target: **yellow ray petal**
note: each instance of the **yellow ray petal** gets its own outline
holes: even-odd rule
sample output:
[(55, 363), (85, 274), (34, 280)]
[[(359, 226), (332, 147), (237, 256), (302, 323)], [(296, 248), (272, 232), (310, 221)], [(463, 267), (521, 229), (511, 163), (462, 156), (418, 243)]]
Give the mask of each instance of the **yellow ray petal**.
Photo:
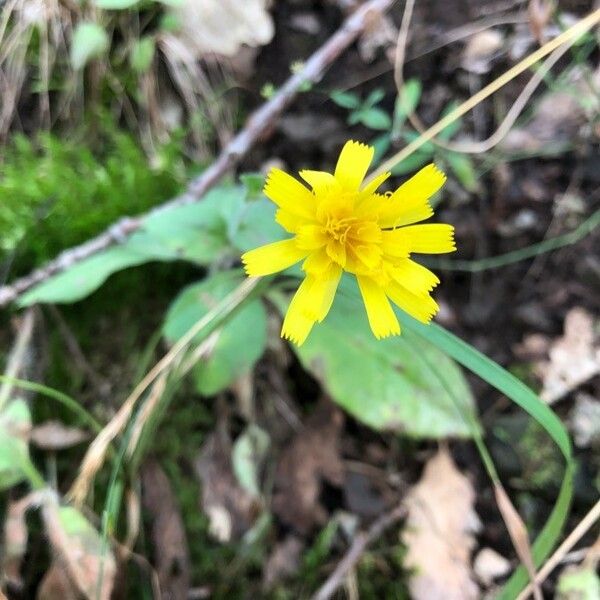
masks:
[(385, 292), (392, 301), (403, 310), (421, 322), (428, 323), (440, 308), (430, 295), (417, 295), (408, 290), (403, 286), (395, 282), (391, 282), (385, 287)]
[(415, 294), (420, 295), (426, 294), (439, 284), (440, 280), (435, 274), (425, 267), (407, 258), (397, 260), (390, 272), (395, 281)]
[(309, 254), (307, 250), (299, 249), (296, 244), (295, 237), (265, 245), (245, 253), (241, 257), (246, 273), (250, 276), (263, 276), (278, 272), (287, 268), (304, 258)]
[(264, 190), (264, 194), (278, 206), (292, 214), (296, 215), (305, 219), (312, 219), (316, 208), (314, 195), (307, 188), (294, 178), (280, 169), (273, 168), (269, 173), (267, 177)]
[(400, 258), (407, 258), (410, 253), (410, 249), (409, 245), (410, 239), (408, 236), (403, 235), (403, 229), (401, 229), (386, 231), (382, 231), (382, 249), (384, 254), (393, 259)]
[(345, 189), (354, 191), (358, 190), (366, 174), (372, 160), (374, 153), (374, 148), (358, 142), (348, 140), (342, 149), (335, 170), (335, 177)]
[(281, 337), (289, 340), (299, 346), (305, 341), (313, 326), (316, 320), (308, 318), (304, 313), (302, 309), (302, 298), (305, 292), (305, 288), (307, 284), (305, 279), (296, 292), (291, 301), (283, 321), (281, 332)]
[(338, 266), (333, 266), (321, 276), (317, 277), (309, 275), (304, 279), (291, 301), (283, 323), (281, 335), (299, 345), (304, 342), (315, 322), (321, 322), (328, 313), (332, 305), (342, 272)]
[(306, 219), (298, 217), (299, 216), (293, 214), (286, 210), (279, 208), (276, 212), (275, 217), (275, 221), (285, 230), (289, 233), (297, 233), (298, 229), (308, 223)]
[(433, 163), (422, 169), (394, 192), (385, 202), (385, 208), (380, 212), (379, 221), (381, 227), (391, 228), (418, 222), (428, 218), (434, 213), (427, 200), (442, 187), (447, 177)]
[(359, 195), (359, 199), (367, 198), (375, 192), (379, 186), (391, 176), (391, 172), (385, 172), (376, 177), (369, 183), (364, 186), (361, 190)]
[(302, 179), (308, 183), (316, 194), (322, 194), (332, 188), (339, 187), (339, 184), (333, 175), (333, 174), (327, 172), (311, 170), (303, 170), (298, 173)]
[(362, 276), (357, 276), (359, 287), (365, 306), (370, 326), (373, 333), (377, 339), (385, 338), (391, 335), (396, 335), (400, 333), (400, 326), (396, 316), (382, 287), (376, 284), (371, 278)]
[(324, 248), (313, 252), (306, 258), (302, 266), (303, 271), (316, 276), (321, 275), (332, 267), (333, 263)]
[(315, 225), (304, 225), (298, 229), (296, 238), (298, 247), (311, 251), (319, 249), (328, 243), (329, 239), (321, 226)]
[(388, 233), (403, 237), (407, 242), (410, 252), (431, 254), (448, 253), (456, 250), (454, 239), (454, 227), (448, 224), (439, 224), (427, 224), (413, 225), (401, 228)]

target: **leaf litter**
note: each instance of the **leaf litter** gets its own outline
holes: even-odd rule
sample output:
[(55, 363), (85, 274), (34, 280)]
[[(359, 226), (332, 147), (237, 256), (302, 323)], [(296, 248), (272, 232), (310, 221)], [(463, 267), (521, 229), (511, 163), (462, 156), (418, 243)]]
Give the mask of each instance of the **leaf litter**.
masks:
[(402, 539), (407, 549), (404, 565), (412, 571), (409, 581), (411, 596), (414, 600), (469, 600), (479, 598), (479, 589), (474, 579), (471, 561), (471, 553), (475, 546), (475, 535), (482, 527), (474, 507), (475, 491), (470, 480), (458, 470), (447, 449), (442, 448), (427, 462), (421, 480), (409, 491), (406, 501), (408, 515)]

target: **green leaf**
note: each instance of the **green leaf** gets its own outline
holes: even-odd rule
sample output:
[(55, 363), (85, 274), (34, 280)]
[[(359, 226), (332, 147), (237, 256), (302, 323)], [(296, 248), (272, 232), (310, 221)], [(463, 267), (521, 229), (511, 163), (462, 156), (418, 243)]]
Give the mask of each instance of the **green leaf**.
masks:
[(473, 162), (470, 156), (466, 154), (462, 154), (455, 152), (448, 151), (444, 155), (452, 171), (463, 187), (470, 192), (474, 192), (479, 189), (479, 185)]
[[(462, 119), (458, 118), (441, 131), (438, 136), (440, 140), (446, 141), (450, 140), (460, 129), (462, 125)], [(445, 108), (442, 113), (440, 118), (444, 118), (458, 106), (458, 102), (452, 100)]]
[[(496, 363), (492, 361), (471, 346), (436, 324), (424, 325), (402, 312), (399, 317), (403, 328), (416, 334), (434, 345), (505, 395), (531, 415), (547, 432), (562, 452), (566, 462), (565, 473), (558, 496), (549, 518), (532, 546), (532, 553), (536, 567), (540, 566), (548, 556), (558, 539), (569, 513), (569, 509), (573, 491), (573, 481), (574, 465), (570, 441), (567, 431), (559, 419), (547, 405), (528, 387)], [(526, 569), (521, 565), (506, 584), (497, 598), (508, 600), (515, 598), (528, 581)]]
[(240, 436), (235, 441), (232, 451), (232, 460), (233, 470), (238, 481), (243, 488), (256, 497), (260, 497), (260, 471), (270, 445), (270, 439), (268, 434), (262, 429), (256, 425), (250, 424)]
[(59, 302), (68, 303), (77, 301), (95, 291), (112, 274), (126, 268), (157, 260), (162, 261), (185, 260), (201, 265), (207, 265), (229, 254), (238, 254), (232, 245), (231, 239), (239, 224), (239, 220), (245, 206), (244, 199), (246, 193), (243, 186), (224, 186), (207, 193), (202, 201), (157, 212), (144, 219), (139, 230), (128, 238), (123, 244), (115, 246), (84, 260), (32, 289), (21, 297), (17, 304), (22, 307), (41, 302), (55, 303)]
[(393, 175), (402, 175), (413, 172), (432, 161), (433, 159), (432, 153), (428, 152), (429, 151), (418, 150), (400, 162), (390, 169)]
[(265, 184), (265, 176), (261, 173), (255, 172), (257, 173), (245, 173), (238, 175), (241, 182), (246, 188), (248, 198), (252, 199), (256, 199), (262, 196), (262, 191)]
[(414, 111), (418, 104), (420, 99), (422, 87), (420, 81), (413, 77), (405, 82), (395, 102), (393, 119), (392, 136), (397, 137), (408, 115)]
[(94, 3), (97, 7), (108, 10), (120, 10), (127, 9), (137, 4), (139, 0), (94, 0)]
[[(266, 312), (261, 301), (257, 299), (246, 303), (228, 320), (222, 325), (213, 349), (208, 357), (201, 360), (194, 369), (194, 375), (199, 392), (206, 396), (211, 396), (229, 387), (238, 377), (250, 371), (263, 352), (266, 344)], [(215, 274), (199, 283), (186, 287), (174, 301), (167, 314), (163, 328), (164, 337), (173, 344), (181, 337), (216, 304), (237, 287), (243, 279), (243, 274), (238, 271), (228, 271)]]
[(26, 467), (29, 462), (29, 453), (26, 435), (31, 427), (31, 420), (29, 408), (24, 400), (17, 399), (10, 402), (0, 414), (0, 491), (9, 488), (26, 479)]
[(597, 600), (600, 596), (600, 578), (592, 565), (586, 567), (584, 562), (584, 565), (565, 569), (560, 575), (556, 589), (556, 600)]
[(144, 73), (148, 71), (154, 58), (155, 50), (155, 39), (151, 36), (144, 36), (135, 42), (132, 48), (130, 58), (130, 64), (133, 70), (138, 73)]
[(392, 123), (389, 115), (381, 109), (377, 108), (370, 108), (360, 112), (360, 122), (368, 128), (376, 130), (386, 130), (390, 128)]
[(385, 90), (382, 88), (377, 88), (368, 95), (363, 104), (363, 108), (370, 108), (374, 106), (380, 102), (385, 96)]
[(243, 252), (253, 249), (265, 244), (281, 240), (289, 237), (280, 225), (275, 222), (276, 206), (266, 198), (263, 197), (255, 201), (248, 202), (241, 212), (239, 224), (232, 236), (232, 241), (235, 247)]
[(77, 25), (73, 34), (72, 42), (70, 52), (70, 58), (72, 66), (76, 70), (82, 69), (90, 60), (99, 56), (105, 53), (109, 46), (109, 38), (107, 33), (101, 26), (96, 23), (88, 22), (82, 22)]
[(357, 109), (360, 105), (360, 99), (358, 95), (353, 93), (341, 91), (342, 90), (335, 90), (330, 93), (330, 97), (333, 102), (339, 106), (343, 108), (350, 109)]
[(385, 133), (380, 135), (371, 141), (371, 145), (374, 147), (374, 151), (373, 164), (376, 165), (380, 162), (385, 155), (390, 146), (391, 142), (390, 135), (387, 133)]
[[(471, 423), (476, 420), (472, 394), (462, 374), (453, 361), (433, 346), (423, 342), (409, 333), (381, 340), (375, 339), (369, 328), (364, 309), (356, 292), (348, 291), (350, 281), (346, 280), (337, 295), (332, 308), (324, 322), (315, 326), (307, 340), (302, 346), (293, 348), (304, 367), (318, 379), (332, 399), (360, 421), (377, 430), (399, 432), (419, 438), (469, 437), (473, 434)], [(432, 377), (429, 364), (435, 364), (450, 385), (460, 402), (459, 407), (438, 380)]]

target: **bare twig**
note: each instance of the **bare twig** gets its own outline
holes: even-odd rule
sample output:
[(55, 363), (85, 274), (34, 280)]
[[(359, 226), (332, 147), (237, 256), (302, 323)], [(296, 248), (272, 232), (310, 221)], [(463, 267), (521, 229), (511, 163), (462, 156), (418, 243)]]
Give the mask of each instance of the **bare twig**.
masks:
[(369, 0), (348, 17), (338, 31), (308, 59), (301, 70), (289, 78), (273, 97), (250, 116), (244, 127), (225, 147), (215, 162), (198, 177), (191, 182), (183, 194), (137, 217), (124, 217), (109, 227), (100, 235), (80, 245), (64, 251), (47, 264), (10, 284), (0, 287), (0, 307), (8, 305), (29, 289), (38, 284), (91, 256), (123, 241), (140, 227), (148, 216), (171, 208), (196, 202), (248, 153), (255, 143), (267, 133), (279, 116), (306, 82), (318, 83), (326, 70), (347, 47), (354, 41), (371, 21), (374, 13), (381, 13), (389, 8), (395, 0)]
[(33, 333), (35, 321), (35, 316), (34, 311), (30, 308), (19, 321), (17, 339), (13, 348), (9, 356), (5, 374), (7, 378), (7, 380), (0, 389), (0, 409), (2, 409), (9, 399), (13, 388), (13, 384), (10, 380), (16, 378), (26, 369), (30, 352), (30, 345)]
[(347, 575), (360, 559), (368, 546), (382, 535), (384, 531), (402, 518), (407, 513), (404, 504), (400, 504), (392, 510), (378, 518), (367, 531), (357, 535), (352, 544), (343, 558), (329, 577), (312, 598), (312, 600), (328, 600), (342, 584)]

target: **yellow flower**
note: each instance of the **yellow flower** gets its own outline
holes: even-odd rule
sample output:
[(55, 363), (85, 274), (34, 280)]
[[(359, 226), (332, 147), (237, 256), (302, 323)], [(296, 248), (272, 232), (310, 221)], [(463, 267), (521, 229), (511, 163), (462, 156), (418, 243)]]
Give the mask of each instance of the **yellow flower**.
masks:
[(343, 147), (333, 175), (326, 172), (306, 170), (300, 172), (300, 177), (311, 186), (312, 191), (293, 177), (278, 169), (272, 169), (267, 177), (264, 194), (277, 205), (276, 222), (294, 237), (263, 246), (245, 253), (242, 258), (248, 276), (263, 276), (284, 270), (303, 259), (302, 268), (306, 275), (290, 304), (284, 320), (281, 335), (299, 345), (303, 343), (315, 323), (323, 320), (330, 310), (343, 270), (356, 276), (372, 331), (378, 339), (400, 334), (400, 326), (389, 300), (418, 320), (427, 323), (440, 308), (429, 293), (440, 280), (429, 270), (410, 259), (411, 253), (447, 253), (455, 250), (453, 226), (445, 224), (413, 224), (431, 217), (433, 212), (428, 200), (445, 182), (445, 175), (432, 164), (426, 166), (393, 193), (379, 194), (375, 191), (391, 174), (386, 173), (362, 185), (374, 153), (374, 148), (349, 140)]

